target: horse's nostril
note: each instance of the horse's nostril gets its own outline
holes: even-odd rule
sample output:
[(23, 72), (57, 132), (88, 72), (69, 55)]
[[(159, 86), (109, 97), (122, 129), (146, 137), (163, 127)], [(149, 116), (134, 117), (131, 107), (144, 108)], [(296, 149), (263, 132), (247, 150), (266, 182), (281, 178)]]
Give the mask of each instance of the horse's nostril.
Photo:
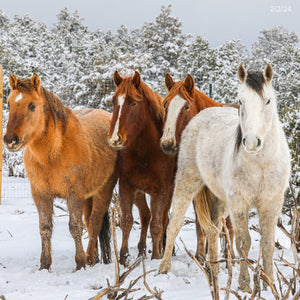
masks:
[(118, 134), (118, 138), (117, 142), (120, 142), (121, 140), (121, 136), (119, 135)]
[(3, 139), (4, 143), (8, 143), (8, 140), (6, 135), (5, 134)]
[(243, 145), (246, 146), (246, 138), (243, 138), (242, 141)]
[(261, 141), (258, 137), (257, 139), (257, 147), (260, 147), (261, 145)]

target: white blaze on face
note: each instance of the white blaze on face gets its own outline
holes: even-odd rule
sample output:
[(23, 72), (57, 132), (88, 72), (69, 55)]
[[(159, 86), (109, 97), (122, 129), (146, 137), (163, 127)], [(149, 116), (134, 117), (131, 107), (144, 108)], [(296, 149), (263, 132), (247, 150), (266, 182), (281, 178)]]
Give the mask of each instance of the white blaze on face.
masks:
[(170, 139), (175, 139), (176, 127), (178, 117), (181, 110), (184, 105), (185, 105), (186, 101), (182, 98), (178, 96), (176, 96), (170, 103), (168, 109), (166, 121), (164, 127), (163, 135), (161, 139), (161, 140)]
[(21, 100), (23, 96), (22, 97), (22, 93), (19, 93), (17, 97), (15, 98), (15, 102), (17, 102)]
[(119, 140), (118, 134), (119, 128), (119, 121), (121, 114), (122, 108), (124, 104), (125, 100), (125, 96), (123, 95), (118, 97), (118, 105), (119, 107), (117, 120), (115, 124), (114, 130), (110, 140), (113, 142)]
[(243, 100), (240, 109), (242, 112), (240, 119), (240, 124), (242, 129), (243, 137), (245, 140), (247, 150), (252, 151), (256, 149), (258, 143), (257, 139), (262, 139), (262, 133), (263, 125), (262, 127), (264, 103), (261, 98), (256, 92), (249, 88), (245, 85), (240, 87), (239, 97)]

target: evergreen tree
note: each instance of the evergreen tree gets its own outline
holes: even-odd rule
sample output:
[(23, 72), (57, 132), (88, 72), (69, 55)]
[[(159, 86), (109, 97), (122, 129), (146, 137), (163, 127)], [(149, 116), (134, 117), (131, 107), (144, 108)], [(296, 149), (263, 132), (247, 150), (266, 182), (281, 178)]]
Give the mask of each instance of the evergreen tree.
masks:
[(254, 43), (252, 47), (252, 54), (251, 63), (256, 67), (262, 68), (266, 63), (270, 63), (272, 65), (274, 72), (274, 83), (275, 88), (278, 93), (278, 102), (281, 109), (286, 105), (295, 107), (297, 100), (300, 96), (300, 88), (299, 84), (300, 78), (300, 50), (298, 46), (299, 39), (294, 32), (290, 32), (282, 27), (277, 27), (270, 30), (264, 30), (259, 33), (261, 34), (258, 38), (258, 42)]
[(182, 50), (187, 42), (190, 35), (184, 34), (182, 32), (182, 22), (176, 17), (171, 16), (171, 4), (168, 7), (162, 6), (160, 15), (156, 19), (156, 23), (144, 23), (144, 24), (141, 30), (141, 52), (150, 54), (151, 58), (147, 67), (143, 72), (146, 76), (147, 79), (153, 81), (155, 85), (151, 87), (161, 92), (165, 93), (164, 81), (165, 75), (168, 72), (172, 74), (177, 74), (178, 66), (178, 59)]
[(195, 41), (185, 47), (181, 53), (179, 60), (179, 66), (178, 66), (181, 78), (185, 78), (186, 74), (191, 74), (194, 78), (196, 86), (199, 89), (205, 94), (209, 94), (209, 77), (213, 69), (216, 64), (216, 51), (210, 47), (208, 40), (204, 39), (200, 36), (197, 36)]
[(243, 46), (239, 40), (229, 40), (231, 41), (226, 41), (223, 45), (217, 48), (215, 53), (216, 57), (215, 65), (212, 71), (213, 89), (213, 99), (218, 102), (227, 103), (232, 104), (237, 103), (237, 92), (239, 84), (237, 76), (237, 71), (238, 67), (241, 63), (245, 64), (248, 59), (247, 50), (244, 45)]

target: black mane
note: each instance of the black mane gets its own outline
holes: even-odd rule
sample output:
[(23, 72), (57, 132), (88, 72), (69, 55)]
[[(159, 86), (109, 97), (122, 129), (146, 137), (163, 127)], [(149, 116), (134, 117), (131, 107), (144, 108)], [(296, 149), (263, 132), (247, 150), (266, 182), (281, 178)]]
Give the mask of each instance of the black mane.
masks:
[(235, 153), (238, 153), (242, 142), (242, 133), (240, 125), (239, 124), (236, 130), (236, 138), (235, 149)]

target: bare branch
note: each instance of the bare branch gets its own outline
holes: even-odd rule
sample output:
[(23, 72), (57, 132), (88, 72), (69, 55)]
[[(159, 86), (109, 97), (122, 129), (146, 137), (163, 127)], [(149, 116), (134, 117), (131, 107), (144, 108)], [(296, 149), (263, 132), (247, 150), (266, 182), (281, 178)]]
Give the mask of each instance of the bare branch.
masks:
[(154, 298), (159, 300), (163, 299), (161, 297), (162, 291), (157, 291), (156, 287), (154, 287), (154, 291), (152, 291), (148, 284), (146, 280), (146, 273), (147, 275), (144, 261), (144, 257), (142, 261), (143, 267), (143, 271), (144, 277), (143, 275), (144, 280), (144, 284), (146, 288), (150, 293), (151, 294), (152, 294)]
[(227, 287), (225, 300), (229, 300), (230, 293), (232, 282), (232, 263), (231, 250), (231, 246), (229, 234), (228, 229), (226, 225), (226, 221), (224, 217), (222, 217), (223, 228), (224, 230), (226, 243), (225, 248), (226, 253), (227, 251), (227, 258), (228, 256), (227, 263), (228, 274)]

